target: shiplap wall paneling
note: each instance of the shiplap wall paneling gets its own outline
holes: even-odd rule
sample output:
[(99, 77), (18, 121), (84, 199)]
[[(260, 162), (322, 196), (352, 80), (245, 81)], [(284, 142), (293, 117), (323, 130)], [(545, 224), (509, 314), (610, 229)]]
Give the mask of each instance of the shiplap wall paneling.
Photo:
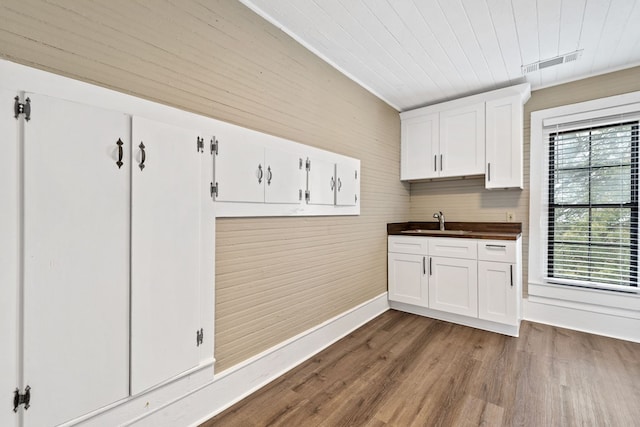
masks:
[(386, 223), (409, 220), (409, 185), (399, 182), (400, 124), (397, 112), (237, 1), (206, 2), (194, 0), (148, 4), (121, 0), (102, 2), (7, 0), (0, 3), (0, 57), (100, 85), (361, 160), (361, 215), (350, 217), (280, 218), (228, 218), (216, 220), (216, 372), (220, 372), (293, 336), (386, 291)]

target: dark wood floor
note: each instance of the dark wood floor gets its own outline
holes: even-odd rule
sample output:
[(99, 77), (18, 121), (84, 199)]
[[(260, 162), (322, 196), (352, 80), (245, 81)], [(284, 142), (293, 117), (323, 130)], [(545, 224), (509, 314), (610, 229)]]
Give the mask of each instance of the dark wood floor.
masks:
[(388, 311), (309, 360), (201, 426), (541, 426), (640, 426), (640, 344), (632, 343), (524, 321), (519, 339), (395, 311)]

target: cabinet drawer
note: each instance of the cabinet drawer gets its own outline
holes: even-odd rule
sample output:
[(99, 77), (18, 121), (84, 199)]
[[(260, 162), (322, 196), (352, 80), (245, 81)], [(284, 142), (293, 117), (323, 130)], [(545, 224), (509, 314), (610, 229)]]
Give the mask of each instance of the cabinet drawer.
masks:
[(424, 237), (408, 236), (388, 236), (388, 252), (395, 253), (399, 253), (423, 255), (427, 255), (428, 239)]
[(509, 241), (499, 241), (483, 240), (478, 245), (478, 260), (512, 263), (516, 263), (516, 243)]
[(476, 259), (477, 255), (477, 240), (454, 238), (429, 238), (428, 253), (431, 256), (447, 257), (452, 258)]

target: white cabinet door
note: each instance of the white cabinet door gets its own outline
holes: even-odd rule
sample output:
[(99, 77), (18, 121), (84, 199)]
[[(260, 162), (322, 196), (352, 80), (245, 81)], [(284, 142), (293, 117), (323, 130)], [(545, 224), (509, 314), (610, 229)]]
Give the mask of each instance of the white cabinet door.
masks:
[(296, 204), (301, 203), (304, 196), (304, 163), (301, 156), (295, 153), (288, 152), (271, 148), (264, 149), (264, 164), (266, 167), (264, 182), (264, 201), (267, 203)]
[[(0, 399), (4, 402), (10, 402), (13, 397), (13, 392), (19, 385), (17, 379), (17, 325), (18, 319), (17, 315), (19, 280), (19, 261), (20, 202), (19, 185), (19, 147), (17, 131), (18, 121), (14, 118), (13, 109), (15, 92), (0, 89), (0, 97), (2, 104), (0, 111), (0, 144), (2, 151), (0, 158), (0, 198), (2, 202), (0, 209), (0, 264), (0, 311), (0, 341), (2, 345), (0, 352)], [(0, 426), (12, 426), (16, 425), (18, 418), (11, 410), (8, 404), (0, 411)]]
[(313, 205), (335, 205), (335, 163), (315, 158), (310, 160), (310, 168), (307, 174), (307, 189), (309, 192), (309, 197), (306, 203)]
[(439, 161), (439, 113), (432, 113), (422, 116), (409, 118), (402, 120), (401, 129), (401, 180), (408, 180), (438, 177), (441, 164)]
[(338, 162), (336, 165), (336, 205), (345, 206), (356, 206), (359, 196), (359, 162), (354, 160), (350, 162)]
[[(196, 338), (199, 322), (200, 259), (201, 239), (201, 219), (203, 197), (201, 171), (204, 154), (197, 151), (196, 140), (199, 135), (195, 132), (140, 118), (133, 117), (134, 165), (132, 175), (132, 226), (131, 355), (131, 391), (136, 394), (197, 365), (199, 360)], [(144, 158), (144, 169), (140, 167)]]
[(482, 319), (507, 324), (516, 325), (518, 322), (517, 310), (518, 304), (518, 289), (513, 264), (484, 261), (479, 261), (478, 266), (478, 317)]
[[(129, 276), (130, 118), (126, 115), (35, 94), (28, 94), (32, 107), (31, 120), (25, 124), (24, 157), (24, 384), (31, 386), (31, 406), (24, 414), (25, 426), (57, 425), (129, 396)], [(118, 168), (118, 141), (122, 141), (123, 166)]]
[(429, 282), (429, 308), (469, 316), (478, 317), (477, 261), (473, 259), (464, 259), (437, 257), (431, 257), (429, 268), (430, 273)]
[(440, 112), (440, 152), (442, 156), (440, 167), (440, 176), (444, 177), (483, 174), (485, 170), (485, 115), (484, 102), (464, 107)]
[(215, 160), (215, 180), (218, 187), (217, 201), (228, 202), (247, 202), (264, 203), (264, 181), (266, 173), (266, 168), (264, 162), (264, 146), (254, 138), (254, 133), (240, 129), (229, 129), (225, 133), (217, 135), (218, 148)]
[(388, 300), (406, 303), (424, 307), (428, 307), (429, 300), (428, 293), (428, 277), (426, 273), (426, 257), (421, 255), (394, 253), (388, 253)]
[(495, 100), (486, 102), (486, 168), (485, 185), (486, 189), (497, 188), (523, 188), (523, 110), (522, 99), (518, 96)]

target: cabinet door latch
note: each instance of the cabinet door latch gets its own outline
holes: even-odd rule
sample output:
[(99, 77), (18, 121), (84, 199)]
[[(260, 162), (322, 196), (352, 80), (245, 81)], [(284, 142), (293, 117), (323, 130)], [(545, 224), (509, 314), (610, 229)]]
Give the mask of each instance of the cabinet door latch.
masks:
[(31, 388), (27, 385), (23, 394), (20, 393), (18, 388), (15, 389), (14, 394), (14, 398), (13, 405), (14, 403), (13, 412), (17, 412), (19, 406), (24, 404), (24, 410), (28, 410), (30, 406), (30, 397), (31, 399), (30, 392)]
[(202, 328), (196, 331), (196, 343), (197, 347), (203, 344), (203, 330)]
[(198, 137), (197, 138), (197, 152), (204, 153), (204, 138)]
[(218, 155), (218, 141), (214, 136), (211, 140), (210, 145), (210, 150), (211, 154), (212, 154)]

